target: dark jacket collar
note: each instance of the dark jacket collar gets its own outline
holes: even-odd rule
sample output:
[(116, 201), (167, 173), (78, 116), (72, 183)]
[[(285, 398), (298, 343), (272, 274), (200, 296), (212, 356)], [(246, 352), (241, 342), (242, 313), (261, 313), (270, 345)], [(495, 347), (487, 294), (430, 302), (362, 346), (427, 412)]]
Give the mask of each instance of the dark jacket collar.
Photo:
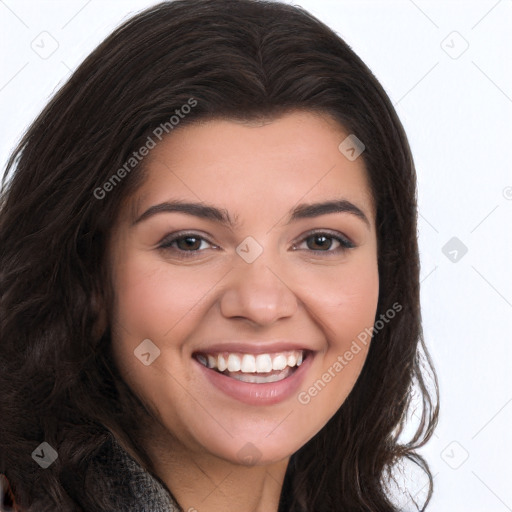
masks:
[(102, 486), (106, 487), (113, 503), (112, 512), (183, 512), (162, 482), (139, 464), (119, 443), (112, 435), (93, 458), (89, 467), (89, 472), (102, 480)]
[[(70, 496), (81, 509), (90, 512), (99, 512), (97, 503), (91, 493), (101, 494), (102, 500), (101, 512), (183, 512), (162, 482), (139, 464), (120, 444), (111, 433), (107, 440), (89, 461), (86, 472), (64, 470), (61, 474), (61, 482)], [(11, 502), (12, 496), (7, 478), (1, 473), (0, 478), (0, 510), (4, 510), (6, 502), (10, 507), (5, 510), (11, 510)], [(36, 498), (36, 503), (31, 510), (45, 509), (50, 510), (50, 505), (46, 498)]]

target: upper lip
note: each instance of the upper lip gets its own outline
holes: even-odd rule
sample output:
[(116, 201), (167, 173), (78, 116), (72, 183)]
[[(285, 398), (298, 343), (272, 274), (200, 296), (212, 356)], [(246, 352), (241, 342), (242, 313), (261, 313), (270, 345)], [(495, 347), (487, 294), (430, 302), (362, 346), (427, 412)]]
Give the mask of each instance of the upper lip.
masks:
[(235, 341), (212, 343), (207, 346), (194, 350), (193, 354), (210, 354), (226, 352), (233, 353), (262, 354), (283, 352), (297, 350), (314, 351), (314, 349), (299, 342), (286, 341), (282, 340), (272, 341), (265, 340), (267, 341), (253, 341), (249, 342)]

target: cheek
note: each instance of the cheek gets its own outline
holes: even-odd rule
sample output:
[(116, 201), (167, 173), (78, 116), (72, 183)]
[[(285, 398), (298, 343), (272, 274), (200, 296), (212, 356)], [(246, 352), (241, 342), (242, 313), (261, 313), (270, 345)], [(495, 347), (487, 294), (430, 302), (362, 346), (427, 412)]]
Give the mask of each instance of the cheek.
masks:
[(141, 253), (128, 258), (117, 268), (114, 286), (116, 291), (116, 306), (114, 315), (117, 323), (133, 336), (153, 339), (161, 339), (177, 329), (181, 329), (188, 324), (207, 296), (218, 280), (216, 271), (200, 272), (192, 267), (182, 269), (178, 272), (173, 272), (166, 263), (148, 254)]
[[(117, 265), (114, 274), (115, 305), (112, 323), (113, 351), (114, 357), (124, 379), (143, 401), (157, 411), (162, 401), (163, 389), (172, 396), (176, 408), (167, 411), (176, 425), (181, 421), (176, 411), (187, 407), (187, 395), (182, 393), (183, 387), (189, 386), (190, 374), (187, 366), (190, 362), (190, 356), (185, 353), (187, 340), (201, 324), (210, 307), (217, 286), (227, 271), (219, 266), (201, 269), (191, 266), (173, 270), (172, 265), (148, 252), (138, 251), (126, 255)], [(145, 353), (139, 347), (146, 347), (148, 338), (157, 348), (158, 357), (147, 367), (135, 355)], [(153, 346), (149, 345), (152, 350), (156, 350)]]
[[(113, 320), (113, 351), (116, 362), (126, 382), (145, 404), (155, 411), (159, 411), (163, 405), (172, 401), (174, 406), (166, 409), (167, 418), (177, 430), (186, 431), (178, 412), (190, 407), (189, 396), (182, 390), (189, 385), (189, 374), (182, 354), (184, 342), (195, 330), (205, 313), (211, 292), (223, 274), (216, 269), (202, 272), (192, 266), (172, 272), (171, 265), (149, 253), (134, 251), (127, 255), (117, 264), (114, 274), (115, 305)], [(145, 366), (136, 356), (142, 343), (147, 343), (143, 352), (156, 350), (144, 340), (149, 340), (159, 349), (158, 357), (149, 366)]]
[(332, 283), (328, 298), (329, 304), (325, 306), (325, 311), (332, 310), (333, 314), (325, 316), (325, 320), (335, 334), (337, 339), (345, 343), (350, 339), (354, 338), (363, 330), (372, 326), (375, 320), (379, 290), (379, 281), (377, 264), (364, 266), (359, 269), (352, 269), (336, 282)]
[(313, 269), (296, 277), (297, 288), (297, 295), (301, 294), (301, 299), (310, 314), (328, 336), (329, 348), (335, 347), (342, 348), (366, 328), (373, 326), (377, 307), (379, 291), (378, 259), (370, 252), (336, 268), (330, 267)]
[(309, 284), (302, 282), (303, 296), (302, 301), (308, 309), (311, 316), (323, 332), (327, 341), (324, 351), (319, 353), (313, 369), (313, 378), (306, 382), (298, 398), (299, 403), (309, 405), (304, 412), (308, 415), (322, 417), (326, 420), (340, 407), (352, 389), (361, 371), (367, 355), (376, 313), (379, 293), (379, 281), (377, 260), (371, 253), (366, 256), (341, 266), (335, 272), (331, 270), (319, 272), (309, 276)]

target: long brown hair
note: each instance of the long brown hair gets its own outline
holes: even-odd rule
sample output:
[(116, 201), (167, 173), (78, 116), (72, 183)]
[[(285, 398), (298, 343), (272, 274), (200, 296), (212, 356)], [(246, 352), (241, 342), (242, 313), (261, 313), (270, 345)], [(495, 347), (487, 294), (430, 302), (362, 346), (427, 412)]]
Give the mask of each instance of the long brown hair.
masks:
[[(397, 510), (386, 488), (394, 466), (403, 459), (412, 460), (427, 473), (432, 493), (432, 479), (428, 466), (416, 450), (430, 438), (438, 418), (438, 385), (422, 335), (419, 296), (419, 261), (416, 228), (417, 217), (415, 168), (406, 136), (391, 102), (373, 74), (340, 37), (300, 7), (260, 0), (177, 0), (156, 5), (125, 22), (84, 61), (31, 126), (7, 164), (0, 203), (0, 471), (6, 474), (21, 510), (113, 510), (108, 490), (100, 475), (87, 472), (88, 460), (114, 432), (150, 469), (153, 465), (136, 441), (140, 433), (133, 411), (142, 406), (120, 377), (110, 353), (110, 328), (98, 332), (99, 304), (104, 304), (108, 313), (112, 294), (105, 263), (106, 245), (122, 201), (141, 183), (143, 166), (135, 164), (113, 183), (112, 177), (162, 124), (172, 131), (171, 117), (192, 98), (195, 103), (191, 113), (180, 117), (180, 125), (207, 118), (244, 119), (272, 118), (297, 109), (329, 114), (365, 144), (364, 160), (376, 206), (380, 292), (376, 320), (398, 302), (403, 310), (381, 329), (376, 329), (363, 371), (347, 400), (320, 432), (291, 457), (281, 497), (280, 512), (365, 511), (384, 512)], [(420, 398), (419, 423), (411, 440), (401, 439), (414, 388)], [(30, 455), (43, 440), (58, 450), (58, 460), (43, 472)]]

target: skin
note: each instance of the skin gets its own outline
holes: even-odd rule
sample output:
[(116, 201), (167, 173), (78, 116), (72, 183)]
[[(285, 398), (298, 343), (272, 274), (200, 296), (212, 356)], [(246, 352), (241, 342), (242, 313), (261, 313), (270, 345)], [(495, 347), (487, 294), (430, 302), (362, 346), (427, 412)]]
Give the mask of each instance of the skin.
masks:
[[(191, 354), (209, 343), (236, 340), (265, 341), (279, 339), (299, 341), (316, 352), (300, 391), (306, 390), (346, 352), (361, 331), (374, 325), (379, 288), (374, 206), (362, 157), (350, 162), (337, 148), (348, 134), (331, 118), (308, 112), (294, 112), (267, 123), (247, 123), (219, 120), (191, 124), (175, 130), (146, 156), (147, 180), (124, 206), (112, 234), (109, 254), (115, 294), (113, 340), (114, 357), (126, 382), (158, 419), (149, 426), (143, 444), (154, 463), (156, 473), (166, 484), (185, 511), (276, 512), (289, 458), (324, 426), (343, 403), (358, 378), (369, 348), (365, 345), (307, 405), (299, 402), (296, 393), (280, 403), (266, 406), (246, 405), (206, 383)], [(232, 226), (180, 212), (161, 212), (134, 223), (151, 206), (170, 200), (205, 203), (227, 211), (236, 224)], [(351, 212), (332, 213), (288, 222), (291, 210), (299, 205), (346, 199), (363, 211), (368, 223)], [(249, 235), (261, 245), (263, 253), (251, 264), (243, 260), (234, 249)], [(150, 339), (160, 349), (160, 356), (146, 367), (133, 354), (143, 339)], [(163, 240), (182, 230), (193, 231), (200, 239), (189, 252), (182, 240), (166, 249), (159, 248)], [(314, 229), (349, 238), (356, 247), (339, 251), (336, 239), (318, 240), (310, 234)], [(249, 442), (258, 451), (253, 464), (243, 465), (237, 452)]]

